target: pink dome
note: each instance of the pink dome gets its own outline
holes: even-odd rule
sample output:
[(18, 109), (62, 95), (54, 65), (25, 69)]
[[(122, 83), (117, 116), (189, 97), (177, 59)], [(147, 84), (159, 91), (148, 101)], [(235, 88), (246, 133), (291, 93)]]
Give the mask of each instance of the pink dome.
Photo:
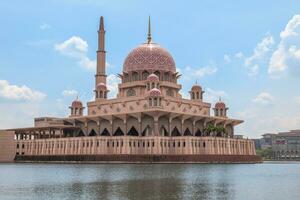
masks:
[(154, 88), (150, 90), (149, 93), (150, 96), (161, 96), (161, 91), (159, 89), (155, 88)]
[(226, 109), (226, 106), (224, 102), (220, 101), (216, 103), (215, 106), (216, 109)]
[(192, 86), (191, 90), (202, 90), (201, 86), (197, 84), (196, 84)]
[(108, 89), (107, 88), (106, 84), (102, 83), (100, 83), (97, 85), (97, 89), (104, 90)]
[(143, 70), (153, 71), (157, 70), (168, 71), (174, 73), (176, 72), (175, 62), (169, 52), (155, 43), (144, 43), (131, 51), (126, 58), (124, 63), (123, 66), (123, 71), (126, 72), (136, 71)]
[(154, 74), (150, 74), (147, 78), (147, 81), (154, 82), (155, 81), (159, 81), (159, 77), (158, 76)]
[(72, 107), (76, 108), (80, 108), (83, 107), (82, 102), (77, 99), (72, 102)]

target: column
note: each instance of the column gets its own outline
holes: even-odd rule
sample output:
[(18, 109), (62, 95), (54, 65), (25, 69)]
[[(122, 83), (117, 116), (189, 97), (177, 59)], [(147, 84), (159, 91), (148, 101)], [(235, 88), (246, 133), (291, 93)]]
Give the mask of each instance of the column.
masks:
[(154, 117), (154, 134), (152, 135), (157, 136), (159, 135), (158, 121), (158, 117)]

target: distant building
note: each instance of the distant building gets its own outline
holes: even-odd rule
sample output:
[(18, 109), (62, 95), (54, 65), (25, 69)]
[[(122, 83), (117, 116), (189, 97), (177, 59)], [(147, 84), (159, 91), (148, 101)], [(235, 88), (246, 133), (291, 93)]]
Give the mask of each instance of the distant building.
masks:
[(261, 140), (263, 139), (252, 139), (253, 143), (254, 141), (255, 149), (261, 149)]
[(292, 130), (289, 132), (281, 132), (273, 136), (272, 143), (272, 150), (274, 154), (275, 159), (287, 159), (291, 160), (291, 159), (295, 160), (299, 160), (300, 158), (300, 130)]
[(260, 139), (260, 145), (261, 149), (265, 149), (273, 147), (272, 146), (272, 142), (273, 138), (276, 134), (271, 133), (267, 133), (262, 135), (263, 137), (264, 138)]

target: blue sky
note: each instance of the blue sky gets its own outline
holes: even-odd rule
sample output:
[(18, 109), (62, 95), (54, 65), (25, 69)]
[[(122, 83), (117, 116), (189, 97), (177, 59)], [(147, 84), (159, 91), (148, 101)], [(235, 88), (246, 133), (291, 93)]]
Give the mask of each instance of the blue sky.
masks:
[(226, 1), (110, 1), (87, 0), (17, 1), (0, 1), (0, 25), (0, 128), (31, 126), (33, 122), (33, 117), (50, 115), (63, 117), (69, 114), (68, 106), (77, 95), (85, 102), (93, 98), (95, 52), (97, 47), (97, 32), (100, 15), (105, 16), (106, 42), (109, 81), (112, 98), (115, 94), (115, 87), (118, 81), (115, 75), (121, 71), (124, 59), (130, 50), (146, 40), (148, 14), (151, 14), (153, 40), (168, 49), (174, 58), (178, 69), (183, 75), (180, 82), (183, 86), (183, 96), (187, 96), (189, 89), (196, 80), (205, 90), (205, 100), (214, 103), (220, 95), (229, 107), (229, 116), (245, 120), (244, 124), (237, 127), (236, 132), (251, 137), (257, 137), (266, 132), (275, 132), (300, 128), (300, 96), (299, 91), (300, 65), (300, 18), (300, 1), (252, 1), (246, 2)]

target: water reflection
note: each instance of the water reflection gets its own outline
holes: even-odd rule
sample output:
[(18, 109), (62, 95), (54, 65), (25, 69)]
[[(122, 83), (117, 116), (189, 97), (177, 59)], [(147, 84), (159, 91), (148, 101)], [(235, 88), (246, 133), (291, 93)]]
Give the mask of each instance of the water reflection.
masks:
[[(259, 191), (265, 186), (269, 186), (269, 180), (259, 179), (262, 173), (273, 173), (280, 174), (277, 170), (270, 171), (268, 167), (256, 167), (257, 165), (184, 165), (177, 164), (151, 165), (57, 165), (11, 164), (13, 165), (0, 165), (0, 199), (73, 199), (146, 199), (242, 199), (260, 199), (256, 198), (255, 191)], [(280, 181), (284, 181), (299, 185), (300, 176), (299, 178), (300, 169), (295, 167), (289, 171), (293, 171), (295, 178), (284, 179), (282, 176)], [(268, 188), (264, 188), (266, 194), (270, 194)], [(277, 194), (272, 199), (276, 199), (282, 194)], [(294, 193), (287, 199), (293, 199)], [(257, 185), (249, 184), (257, 181)], [(261, 200), (267, 197), (262, 195)], [(249, 193), (249, 188), (253, 191)]]

